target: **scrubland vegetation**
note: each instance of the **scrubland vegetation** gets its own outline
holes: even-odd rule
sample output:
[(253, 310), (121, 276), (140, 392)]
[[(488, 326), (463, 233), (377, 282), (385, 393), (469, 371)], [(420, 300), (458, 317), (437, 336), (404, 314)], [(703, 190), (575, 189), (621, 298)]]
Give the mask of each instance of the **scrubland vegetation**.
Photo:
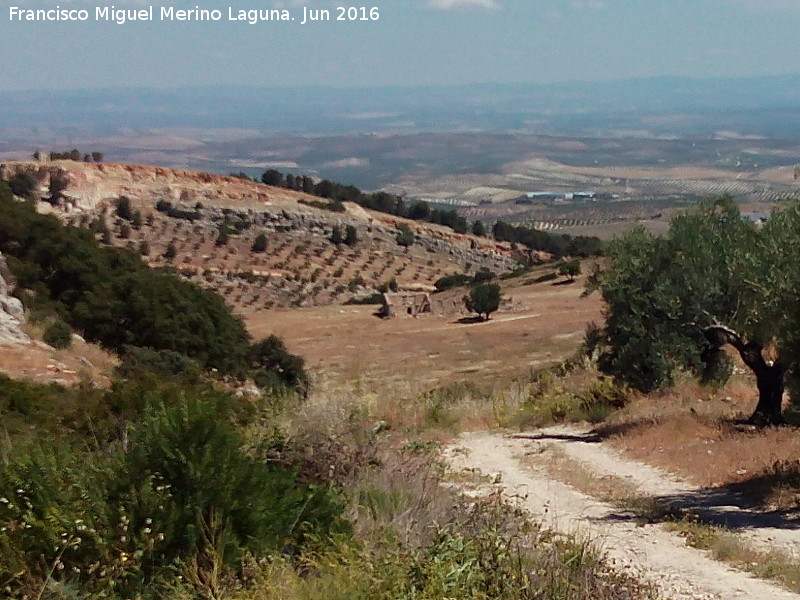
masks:
[[(221, 297), (182, 279), (170, 269), (150, 270), (133, 251), (99, 245), (103, 232), (69, 228), (11, 198), (11, 189), (0, 182), (0, 249), (17, 279), (17, 292), (48, 343), (67, 347), (74, 331), (114, 352), (120, 358), (107, 389), (86, 382), (71, 388), (0, 379), (0, 590), (10, 598), (209, 599), (532, 599), (619, 600), (655, 597), (653, 589), (610, 567), (592, 543), (547, 532), (520, 510), (513, 497), (464, 495), (438, 455), (444, 443), (461, 431), (498, 427), (525, 430), (564, 420), (594, 423), (596, 436), (650, 461), (640, 446), (666, 440), (661, 465), (681, 473), (680, 455), (688, 478), (698, 476), (693, 435), (715, 443), (717, 478), (702, 485), (741, 486), (762, 504), (795, 498), (800, 479), (784, 430), (736, 429), (755, 378), (761, 397), (752, 422), (758, 425), (783, 423), (782, 391), (795, 374), (797, 287), (789, 256), (800, 238), (798, 209), (779, 211), (762, 230), (744, 220), (728, 199), (676, 219), (668, 236), (659, 238), (638, 229), (612, 242), (586, 288), (601, 293), (608, 311), (605, 324), (589, 326), (574, 357), (512, 381), (455, 384), (427, 389), (372, 389), (359, 380), (333, 385), (307, 374), (304, 362), (276, 335), (255, 342)], [(488, 320), (502, 299), (492, 272), (441, 277), (436, 289), (475, 285), (465, 304)], [(535, 247), (552, 243), (553, 255), (592, 256), (601, 250), (591, 239), (546, 237), (497, 222), (495, 237)], [(330, 183), (313, 193), (339, 201), (364, 194)], [(734, 362), (722, 347), (732, 347), (752, 373), (731, 378)], [(580, 262), (568, 261), (554, 267), (569, 283), (580, 274)], [(771, 463), (757, 449), (781, 443), (785, 453)], [(743, 442), (750, 449), (747, 469), (731, 462)], [(354, 243), (355, 230), (335, 233), (337, 245)], [(304, 190), (306, 178), (282, 179), (277, 183)], [(131, 207), (120, 201), (117, 214), (133, 224)], [(710, 544), (702, 532), (686, 529), (695, 544)], [(252, 251), (267, 252), (268, 241), (257, 238)], [(281, 174), (265, 173), (265, 184)]]
[(463, 385), (415, 397), (403, 411), (395, 405), (379, 405), (367, 390), (320, 389), (305, 401), (294, 393), (280, 396), (237, 396), (207, 378), (166, 380), (152, 373), (116, 381), (109, 391), (83, 387), (69, 389), (1, 380), (5, 434), (1, 482), (0, 580), (9, 597), (212, 598), (642, 598), (651, 591), (608, 568), (590, 544), (553, 536), (527, 520), (511, 503), (468, 499), (443, 484), (448, 476), (434, 454), (442, 437), (479, 416), (491, 422), (485, 395)]
[(441, 441), (465, 426), (495, 424), (505, 409), (492, 405), (491, 392), (462, 385), (380, 403), (369, 390), (310, 388), (303, 362), (274, 335), (254, 344), (221, 299), (165, 270), (149, 270), (132, 251), (100, 247), (92, 231), (68, 228), (7, 197), (0, 201), (0, 248), (17, 278), (18, 292), (33, 320), (47, 324), (51, 341), (66, 340), (74, 330), (119, 355), (111, 386), (105, 390), (87, 382), (71, 388), (0, 378), (0, 414), (3, 430), (0, 458), (0, 589), (10, 598), (444, 598), (642, 598), (651, 590), (609, 568), (589, 543), (554, 536), (532, 523), (510, 502), (466, 498), (445, 484), (449, 476), (435, 455)]

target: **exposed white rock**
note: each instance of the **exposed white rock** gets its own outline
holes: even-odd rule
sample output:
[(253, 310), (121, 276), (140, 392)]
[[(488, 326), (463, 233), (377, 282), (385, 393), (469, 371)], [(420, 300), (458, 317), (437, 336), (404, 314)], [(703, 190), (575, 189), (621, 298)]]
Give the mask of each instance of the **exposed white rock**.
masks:
[(4, 256), (0, 255), (0, 345), (19, 345), (30, 344), (32, 340), (21, 330), (24, 322), (24, 311), (21, 301), (11, 296), (14, 281)]

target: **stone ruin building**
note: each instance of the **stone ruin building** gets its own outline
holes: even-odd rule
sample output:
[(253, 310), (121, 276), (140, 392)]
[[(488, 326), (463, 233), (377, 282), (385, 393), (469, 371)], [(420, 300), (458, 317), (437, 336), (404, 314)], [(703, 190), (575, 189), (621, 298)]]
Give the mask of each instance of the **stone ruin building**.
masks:
[(426, 292), (398, 291), (400, 292), (388, 292), (383, 294), (383, 305), (381, 311), (381, 317), (388, 318), (399, 316), (416, 316), (420, 314), (432, 312), (432, 306), (430, 294)]

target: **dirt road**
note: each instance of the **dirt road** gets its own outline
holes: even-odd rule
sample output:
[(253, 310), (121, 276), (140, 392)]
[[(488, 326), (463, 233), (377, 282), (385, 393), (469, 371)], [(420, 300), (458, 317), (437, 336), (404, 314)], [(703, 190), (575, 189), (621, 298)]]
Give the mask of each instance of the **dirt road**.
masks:
[[(653, 582), (667, 598), (674, 600), (721, 599), (753, 599), (800, 600), (799, 596), (713, 560), (705, 552), (687, 546), (684, 539), (656, 524), (639, 525), (631, 516), (613, 505), (598, 501), (547, 475), (545, 469), (534, 464), (541, 444), (559, 444), (570, 457), (583, 462), (600, 476), (610, 474), (630, 480), (642, 493), (655, 496), (679, 495), (692, 496), (697, 490), (651, 467), (624, 459), (601, 445), (584, 431), (560, 426), (515, 437), (496, 432), (466, 433), (444, 453), (453, 470), (477, 470), (488, 475), (509, 493), (523, 497), (524, 507), (548, 529), (591, 539), (598, 543), (617, 566), (634, 572), (639, 577)], [(772, 542), (778, 530), (772, 529), (759, 532), (756, 526), (754, 535), (764, 543)], [(724, 505), (732, 516), (743, 509), (734, 505)], [(781, 545), (789, 545), (793, 542), (788, 536), (775, 542)]]

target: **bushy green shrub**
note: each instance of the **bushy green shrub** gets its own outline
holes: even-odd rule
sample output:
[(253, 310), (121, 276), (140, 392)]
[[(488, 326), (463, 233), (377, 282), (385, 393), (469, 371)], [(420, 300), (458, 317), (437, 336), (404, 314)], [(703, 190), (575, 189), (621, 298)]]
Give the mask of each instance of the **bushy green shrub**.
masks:
[(566, 422), (588, 421), (594, 423), (604, 420), (613, 411), (623, 407), (628, 401), (628, 389), (619, 385), (610, 377), (599, 375), (587, 384), (578, 386), (566, 380), (572, 367), (568, 365), (565, 371), (563, 367), (538, 371), (533, 378), (529, 397), (512, 420), (518, 427), (538, 427), (556, 422)]
[(150, 348), (143, 348), (132, 346), (124, 346), (120, 355), (120, 363), (115, 370), (117, 376), (129, 378), (138, 376), (146, 372), (150, 372), (166, 378), (172, 377), (187, 376), (196, 377), (200, 370), (198, 363), (183, 354), (169, 350), (154, 350)]
[(413, 231), (405, 224), (398, 225), (398, 231), (396, 237), (396, 242), (401, 246), (405, 247), (409, 247), (414, 244), (415, 238)]
[[(75, 597), (159, 598), (163, 585), (186, 565), (213, 555), (220, 568), (235, 574), (245, 555), (263, 559), (272, 553), (295, 554), (307, 548), (321, 549), (332, 537), (350, 533), (350, 524), (342, 518), (343, 507), (333, 489), (300, 482), (297, 468), (288, 460), (267, 460), (266, 450), (245, 450), (243, 437), (234, 422), (240, 420), (243, 409), (234, 397), (210, 388), (164, 383), (152, 378), (132, 383), (119, 382), (101, 396), (102, 414), (97, 414), (93, 429), (76, 436), (66, 434), (74, 424), (68, 419), (40, 422), (35, 441), (6, 449), (0, 465), (0, 576), (9, 597), (33, 597), (47, 585), (71, 589)], [(0, 406), (3, 423), (20, 406), (19, 397), (28, 397), (26, 412), (63, 410), (53, 399), (58, 388), (15, 383), (2, 390), (14, 392)], [(69, 390), (66, 395), (79, 400), (81, 394)]]
[(266, 234), (262, 232), (256, 237), (251, 247), (251, 251), (257, 253), (262, 253), (266, 251), (268, 243), (268, 240)]
[(49, 324), (45, 329), (43, 335), (44, 342), (57, 349), (65, 349), (71, 346), (72, 340), (72, 331), (68, 324), (58, 318)]
[(463, 274), (453, 274), (451, 275), (443, 276), (434, 283), (437, 292), (439, 292), (458, 287), (464, 286), (470, 283), (472, 279), (469, 275)]
[(484, 268), (479, 270), (472, 278), (472, 284), (476, 285), (490, 281), (494, 280), (497, 276), (496, 273)]
[(281, 339), (276, 336), (272, 335), (251, 346), (250, 353), (250, 361), (253, 368), (252, 375), (256, 384), (260, 387), (268, 389), (279, 387), (286, 387), (295, 389), (303, 393), (308, 392), (309, 380), (305, 369), (304, 358), (289, 352)]
[(133, 252), (117, 248), (101, 248), (89, 231), (62, 226), (55, 218), (38, 214), (29, 207), (13, 202), (0, 202), (0, 247), (21, 288), (33, 290), (33, 294), (23, 297), (24, 302), (33, 302), (38, 310), (44, 312), (48, 309), (74, 328), (82, 331), (86, 338), (118, 351), (127, 345), (179, 352), (197, 361), (205, 368), (215, 368), (224, 373), (243, 374), (246, 369), (249, 338), (240, 319), (233, 316), (221, 297), (171, 273), (152, 270)]
[(242, 452), (242, 438), (228, 421), (225, 406), (203, 398), (188, 397), (174, 405), (152, 404), (147, 408), (141, 423), (131, 434), (130, 448), (124, 459), (125, 478), (118, 498), (130, 507), (131, 535), (142, 543), (148, 541), (138, 532), (152, 522), (151, 530), (164, 533), (164, 538), (154, 545), (156, 550), (166, 563), (202, 550), (207, 541), (207, 528), (216, 526), (225, 536), (224, 560), (232, 566), (246, 549), (259, 556), (271, 550), (284, 550), (301, 547), (308, 533), (326, 534), (347, 529), (347, 525), (338, 519), (342, 508), (328, 489), (299, 484), (292, 468), (282, 464), (272, 464)]
[(348, 305), (378, 305), (382, 304), (383, 300), (383, 293), (375, 293), (369, 295), (358, 298), (349, 299), (343, 304)]

